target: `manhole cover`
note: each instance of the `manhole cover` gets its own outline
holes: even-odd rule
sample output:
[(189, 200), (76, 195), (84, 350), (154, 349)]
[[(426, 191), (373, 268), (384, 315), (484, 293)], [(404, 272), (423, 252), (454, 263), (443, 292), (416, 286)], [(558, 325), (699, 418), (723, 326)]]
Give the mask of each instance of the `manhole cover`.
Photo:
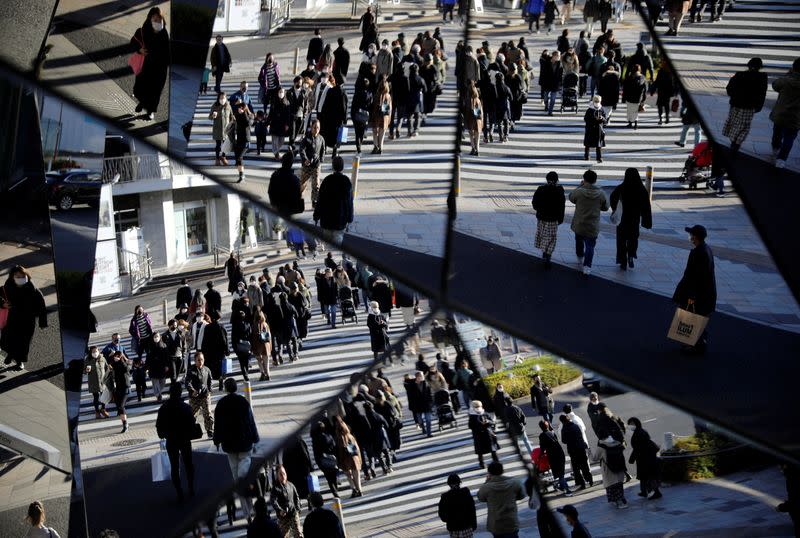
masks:
[(111, 444), (111, 446), (116, 447), (122, 447), (133, 446), (145, 443), (147, 439), (132, 438), (134, 439), (127, 439), (116, 442)]

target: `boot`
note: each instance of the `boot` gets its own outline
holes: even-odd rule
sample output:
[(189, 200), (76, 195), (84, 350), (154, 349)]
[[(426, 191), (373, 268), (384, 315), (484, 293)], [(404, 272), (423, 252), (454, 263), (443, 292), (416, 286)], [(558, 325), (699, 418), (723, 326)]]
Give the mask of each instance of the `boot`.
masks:
[(220, 166), (221, 162), (221, 160), (218, 156), (215, 160), (214, 166)]
[(100, 411), (96, 411), (95, 414), (96, 419), (100, 419), (101, 418), (101, 414)]
[(123, 434), (127, 432), (129, 428), (128, 423), (127, 421), (123, 421), (123, 425), (122, 429), (120, 433)]
[(584, 160), (589, 160), (589, 153), (590, 149), (589, 147), (585, 147), (584, 158)]
[(101, 413), (104, 419), (105, 418), (109, 418), (110, 416), (108, 412), (104, 407), (102, 410), (101, 408)]
[(596, 158), (598, 163), (602, 163), (603, 162), (602, 155), (602, 151), (601, 147), (597, 147), (596, 150)]
[(221, 158), (222, 165), (226, 166), (229, 164), (227, 159), (225, 155), (222, 155)]

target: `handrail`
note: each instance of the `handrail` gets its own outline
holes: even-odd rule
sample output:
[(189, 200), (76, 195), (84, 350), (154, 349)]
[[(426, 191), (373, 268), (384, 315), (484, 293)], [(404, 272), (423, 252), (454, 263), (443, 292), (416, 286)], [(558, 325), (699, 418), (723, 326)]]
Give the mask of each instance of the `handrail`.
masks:
[(110, 182), (119, 173), (119, 182), (130, 182), (139, 180), (158, 179), (172, 179), (173, 172), (171, 167), (176, 164), (167, 158), (158, 154), (147, 154), (143, 155), (131, 155), (103, 159), (102, 176), (105, 182)]
[(152, 259), (149, 246), (147, 246), (145, 255), (120, 248), (118, 248), (118, 253), (120, 257), (120, 265), (123, 269), (127, 268), (130, 281), (131, 292), (134, 292), (143, 286), (152, 279)]

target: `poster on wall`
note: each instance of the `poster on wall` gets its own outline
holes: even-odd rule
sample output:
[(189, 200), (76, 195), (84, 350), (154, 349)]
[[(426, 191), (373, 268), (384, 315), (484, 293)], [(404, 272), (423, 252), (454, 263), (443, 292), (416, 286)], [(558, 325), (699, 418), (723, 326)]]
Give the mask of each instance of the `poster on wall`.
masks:
[(250, 30), (255, 31), (260, 29), (261, 9), (260, 0), (226, 0), (229, 4), (227, 22), (227, 31), (245, 31)]
[(104, 184), (101, 188), (100, 193), (98, 231), (97, 242), (115, 239), (115, 230), (113, 217), (114, 213), (112, 191), (112, 185), (108, 184)]
[(117, 295), (121, 292), (118, 261), (118, 257), (116, 240), (112, 236), (112, 240), (98, 241), (96, 248), (94, 274), (92, 285), (92, 299)]

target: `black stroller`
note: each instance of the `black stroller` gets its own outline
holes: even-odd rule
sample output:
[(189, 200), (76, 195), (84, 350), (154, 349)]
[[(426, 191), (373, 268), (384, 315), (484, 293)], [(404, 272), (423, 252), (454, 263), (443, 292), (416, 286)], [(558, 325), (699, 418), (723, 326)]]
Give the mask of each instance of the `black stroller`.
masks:
[(578, 110), (578, 96), (579, 76), (575, 73), (569, 73), (564, 76), (563, 82), (561, 109), (562, 114), (566, 108), (568, 110), (572, 109), (576, 114)]
[(446, 425), (452, 428), (457, 427), (457, 421), (451, 403), (449, 390), (439, 390), (434, 395), (434, 402), (436, 409), (439, 431), (443, 430)]
[(340, 287), (338, 291), (338, 300), (342, 323), (344, 323), (348, 320), (352, 320), (357, 323), (358, 321), (357, 314), (353, 298), (353, 290), (349, 287)]

